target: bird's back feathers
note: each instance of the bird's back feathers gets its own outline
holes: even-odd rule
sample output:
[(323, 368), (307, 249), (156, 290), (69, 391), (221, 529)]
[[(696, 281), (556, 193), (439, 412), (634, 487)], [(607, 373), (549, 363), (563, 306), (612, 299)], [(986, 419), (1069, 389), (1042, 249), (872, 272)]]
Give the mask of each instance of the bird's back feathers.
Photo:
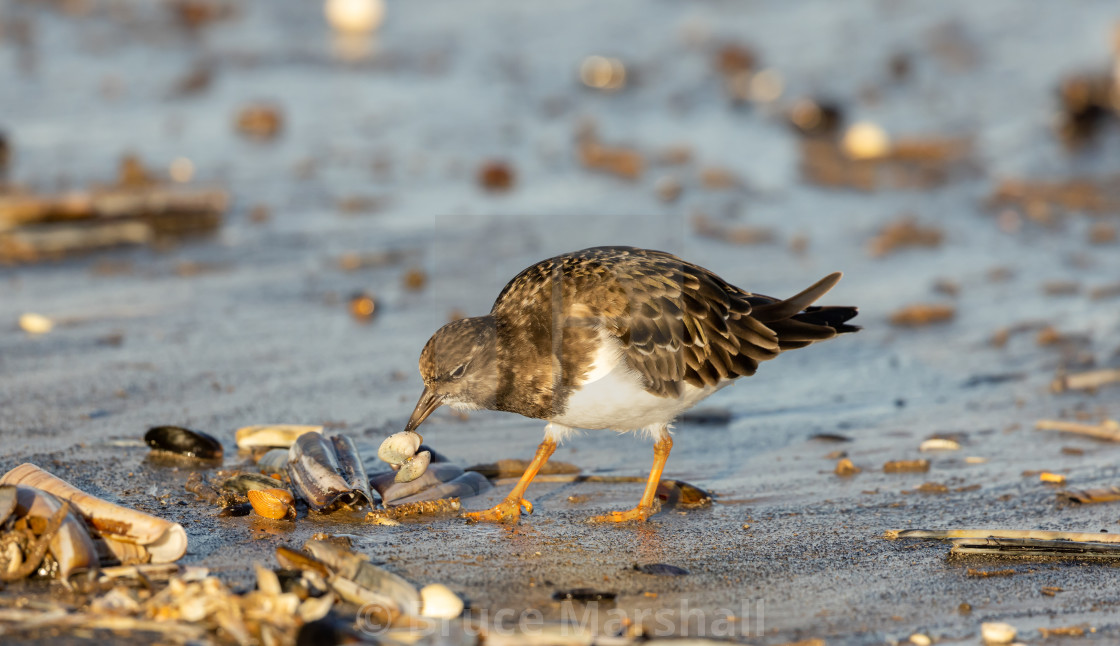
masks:
[(625, 362), (640, 376), (646, 391), (661, 397), (680, 397), (684, 383), (703, 389), (756, 372), (759, 363), (786, 351), (859, 328), (845, 323), (858, 313), (855, 307), (822, 307), (812, 305), (841, 279), (839, 273), (831, 274), (797, 295), (783, 300), (747, 292), (730, 284), (708, 270), (664, 252), (627, 247), (597, 247), (550, 258), (525, 269), (505, 286), (490, 312), (498, 324), (499, 353), (518, 353), (516, 365), (536, 365), (536, 370), (506, 376), (502, 389), (509, 399), (503, 409), (543, 418), (563, 407), (568, 395), (588, 377), (604, 333), (617, 339)]

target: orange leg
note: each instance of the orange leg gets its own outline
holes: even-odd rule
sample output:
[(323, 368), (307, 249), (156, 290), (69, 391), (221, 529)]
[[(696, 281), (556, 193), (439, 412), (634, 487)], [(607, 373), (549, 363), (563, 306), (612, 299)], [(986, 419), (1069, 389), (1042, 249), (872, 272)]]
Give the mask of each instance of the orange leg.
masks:
[(617, 511), (591, 518), (589, 522), (618, 522), (637, 521), (642, 522), (660, 510), (660, 504), (655, 497), (656, 490), (673, 444), (671, 437), (666, 436), (654, 444), (654, 460), (643, 495), (637, 506), (630, 510), (622, 512)]
[(474, 521), (513, 522), (519, 519), (522, 506), (530, 515), (534, 510), (531, 502), (523, 498), (525, 491), (540, 469), (554, 452), (557, 446), (556, 442), (547, 438), (538, 446), (533, 459), (513, 489), (504, 501), (487, 510), (463, 513), (463, 517)]

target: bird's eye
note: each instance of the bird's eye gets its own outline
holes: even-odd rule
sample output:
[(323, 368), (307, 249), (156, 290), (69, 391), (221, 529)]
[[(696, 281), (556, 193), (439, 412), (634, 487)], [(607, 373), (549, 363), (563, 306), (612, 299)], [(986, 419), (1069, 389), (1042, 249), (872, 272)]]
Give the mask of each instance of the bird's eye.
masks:
[(456, 380), (460, 378), (464, 375), (466, 366), (467, 365), (463, 364), (455, 368), (450, 374), (450, 379)]

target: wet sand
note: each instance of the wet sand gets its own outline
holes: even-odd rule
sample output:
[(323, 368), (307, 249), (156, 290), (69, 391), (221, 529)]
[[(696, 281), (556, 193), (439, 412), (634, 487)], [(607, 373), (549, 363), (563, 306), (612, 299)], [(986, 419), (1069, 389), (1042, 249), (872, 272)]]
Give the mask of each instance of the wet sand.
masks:
[[(276, 545), (301, 543), (317, 531), (352, 534), (361, 550), (417, 583), (444, 582), (469, 600), (474, 612), (537, 609), (547, 621), (564, 618), (554, 591), (582, 586), (618, 593), (618, 611), (669, 610), (668, 634), (698, 634), (678, 617), (699, 608), (705, 622), (738, 615), (734, 637), (757, 644), (821, 637), (830, 643), (877, 644), (922, 632), (947, 642), (977, 643), (981, 621), (1008, 621), (1032, 642), (1039, 628), (1081, 625), (1105, 641), (1120, 636), (1115, 597), (1120, 571), (1105, 561), (947, 559), (947, 545), (882, 540), (888, 528), (988, 527), (1118, 531), (1114, 505), (1066, 505), (1030, 471), (1061, 471), (1075, 489), (1116, 485), (1117, 445), (1033, 430), (1039, 418), (1118, 417), (1120, 387), (1055, 395), (1048, 386), (1060, 367), (1116, 365), (1120, 354), (1120, 300), (1091, 298), (1090, 289), (1120, 280), (1119, 247), (1086, 243), (1094, 218), (1073, 214), (1048, 227), (1024, 218), (1011, 234), (982, 202), (1002, 177), (1106, 176), (1120, 172), (1120, 128), (1107, 129), (1094, 147), (1070, 155), (1052, 133), (1055, 88), (1063, 74), (1107, 64), (1114, 5), (1085, 1), (1073, 7), (999, 2), (881, 3), (766, 5), (577, 2), (529, 9), (488, 2), (466, 15), (447, 2), (392, 4), (371, 60), (340, 64), (316, 5), (248, 3), (233, 17), (190, 35), (153, 7), (67, 18), (36, 4), (5, 4), (0, 18), (33, 23), (31, 53), (3, 46), (4, 128), (18, 151), (11, 179), (45, 190), (108, 181), (125, 150), (160, 169), (182, 155), (194, 161), (197, 182), (225, 184), (236, 201), (220, 234), (166, 248), (123, 250), (40, 265), (0, 268), (0, 402), (1, 470), (29, 460), (94, 493), (183, 522), (192, 543), (184, 563), (204, 565), (241, 586), (250, 582), (252, 561), (273, 565)], [(864, 331), (783, 356), (704, 403), (732, 413), (728, 425), (679, 424), (666, 473), (719, 494), (710, 510), (661, 513), (643, 526), (603, 527), (584, 524), (588, 516), (633, 505), (641, 486), (537, 483), (528, 490), (537, 510), (514, 528), (470, 525), (454, 519), (392, 528), (302, 519), (292, 525), (251, 518), (221, 519), (182, 487), (190, 470), (151, 463), (146, 448), (114, 445), (160, 423), (197, 427), (223, 439), (232, 459), (234, 428), (263, 422), (333, 423), (371, 448), (402, 426), (421, 390), (415, 362), (425, 339), (455, 311), (483, 314), (508, 278), (540, 258), (601, 243), (662, 248), (704, 265), (746, 289), (787, 297), (832, 270), (846, 273), (826, 302), (858, 305)], [(812, 187), (799, 177), (796, 136), (780, 109), (808, 94), (833, 97), (853, 120), (874, 120), (893, 134), (973, 136), (979, 171), (936, 188), (865, 192)], [(464, 420), (439, 411), (424, 426), (425, 440), (463, 465), (531, 455), (544, 425), (511, 415), (477, 412)], [(732, 106), (711, 66), (711, 51), (724, 40), (747, 44), (785, 80), (782, 99), (772, 104)], [(632, 145), (652, 159), (669, 145), (691, 146), (688, 166), (650, 165), (636, 182), (588, 171), (575, 159), (575, 132), (590, 117), (604, 142)], [(647, 440), (589, 431), (560, 448), (554, 456), (596, 474), (643, 475), (652, 457)], [(866, 244), (883, 225), (908, 212), (945, 233), (941, 246), (870, 258)], [(237, 107), (262, 98), (282, 106), (285, 131), (273, 142), (246, 142), (232, 128)], [(607, 95), (579, 85), (578, 61), (594, 52), (621, 57), (634, 81), (624, 91)], [(699, 211), (732, 225), (769, 228), (776, 242), (742, 247), (695, 235), (689, 217)], [(916, 330), (889, 325), (890, 313), (913, 302), (952, 303), (954, 320)], [(1084, 341), (1040, 347), (1033, 329), (993, 347), (997, 329), (1040, 320)], [(477, 165), (504, 158), (517, 172), (509, 193), (489, 194), (475, 184)], [(400, 264), (348, 272), (337, 267), (342, 253), (406, 250)], [(174, 82), (201, 60), (215, 68), (210, 87), (195, 96), (170, 97)], [(354, 320), (345, 302), (358, 289), (376, 294), (379, 310), (368, 324)], [(711, 165), (739, 176), (741, 189), (704, 189), (698, 173)], [(936, 433), (963, 434), (960, 451), (918, 454), (919, 442)], [(29, 336), (14, 326), (24, 311), (60, 321), (49, 335)], [(929, 457), (929, 473), (883, 474), (884, 461)], [(669, 175), (685, 184), (679, 202), (662, 203), (653, 186)], [(907, 80), (890, 81), (887, 60), (899, 51), (914, 57)], [(650, 576), (632, 569), (648, 562), (687, 568), (685, 577)], [(383, 201), (373, 212), (346, 213), (337, 204), (355, 196)], [(832, 474), (838, 449), (864, 470), (850, 479)], [(427, 273), (425, 289), (407, 290), (401, 278), (412, 267)], [(1074, 281), (1081, 290), (1065, 296), (1045, 292), (1050, 281)], [(938, 278), (960, 284), (955, 298), (933, 292)], [(490, 505), (508, 490), (507, 482), (467, 507)], [(946, 37), (971, 57), (937, 54)], [(926, 481), (947, 485), (944, 495), (915, 492)], [(1009, 569), (1014, 576), (981, 578), (968, 571)], [(269, 207), (267, 223), (249, 219), (255, 205)], [(850, 442), (814, 441), (816, 434), (841, 434)], [(789, 249), (797, 235), (808, 241), (804, 254)]]

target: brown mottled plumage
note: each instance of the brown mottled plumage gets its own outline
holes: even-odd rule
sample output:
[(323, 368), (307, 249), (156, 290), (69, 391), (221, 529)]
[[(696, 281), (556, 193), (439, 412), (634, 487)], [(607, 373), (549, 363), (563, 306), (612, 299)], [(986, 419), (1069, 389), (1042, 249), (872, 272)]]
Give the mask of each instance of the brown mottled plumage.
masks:
[[(761, 363), (789, 350), (859, 329), (845, 323), (858, 313), (854, 307), (819, 307), (811, 304), (838, 282), (840, 273), (831, 274), (794, 297), (783, 300), (743, 291), (703, 268), (664, 252), (627, 247), (596, 247), (544, 260), (519, 273), (500, 293), (489, 315), (453, 322), (435, 333), (424, 348), (419, 364), (426, 388), (408, 426), (411, 431), (440, 404), (507, 411), (551, 421), (538, 455), (540, 464), (571, 427), (647, 430), (658, 439), (666, 458), (670, 444), (667, 428), (677, 414), (739, 377), (753, 375)], [(516, 500), (475, 517), (492, 520), (515, 516), (523, 486)], [(644, 496), (645, 512), (615, 520), (644, 519), (651, 512)]]

